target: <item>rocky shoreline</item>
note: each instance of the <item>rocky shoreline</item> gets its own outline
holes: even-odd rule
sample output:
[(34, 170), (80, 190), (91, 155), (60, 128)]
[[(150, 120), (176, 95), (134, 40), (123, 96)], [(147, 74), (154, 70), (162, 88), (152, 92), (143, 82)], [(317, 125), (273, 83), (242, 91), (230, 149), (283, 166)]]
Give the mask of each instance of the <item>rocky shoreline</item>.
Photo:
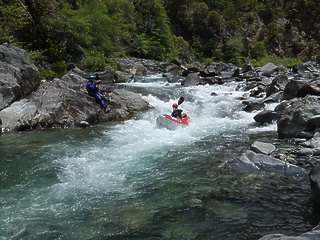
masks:
[[(237, 159), (230, 160), (222, 167), (227, 167), (237, 171), (251, 172), (256, 171), (269, 171), (296, 175), (298, 174), (309, 175), (311, 190), (311, 197), (315, 204), (320, 204), (320, 165), (316, 165), (320, 160), (320, 66), (314, 62), (308, 62), (290, 69), (270, 63), (257, 69), (248, 64), (240, 68), (232, 64), (218, 63), (207, 66), (202, 69), (195, 67), (186, 68), (178, 63), (160, 62), (149, 60), (132, 58), (128, 59), (113, 59), (114, 63), (121, 66), (122, 72), (111, 68), (102, 72), (91, 73), (102, 79), (101, 90), (103, 94), (111, 98), (110, 111), (106, 114), (100, 109), (93, 98), (87, 95), (85, 85), (89, 74), (75, 67), (61, 78), (57, 78), (50, 81), (41, 80), (39, 71), (36, 66), (29, 62), (29, 56), (25, 51), (9, 44), (2, 44), (0, 48), (0, 121), (2, 132), (52, 128), (83, 127), (99, 123), (106, 123), (125, 120), (133, 117), (151, 107), (139, 94), (116, 86), (112, 83), (134, 80), (135, 76), (147, 73), (162, 73), (170, 83), (175, 83), (186, 87), (195, 85), (222, 84), (229, 82), (239, 82), (239, 88), (244, 88), (251, 93), (242, 99), (244, 111), (258, 111), (253, 120), (262, 125), (276, 123), (278, 138), (288, 142), (293, 146), (289, 151), (279, 152), (274, 144), (256, 141)], [(320, 239), (320, 226), (298, 237), (290, 237), (280, 234), (274, 234), (263, 237), (262, 240), (281, 239)]]

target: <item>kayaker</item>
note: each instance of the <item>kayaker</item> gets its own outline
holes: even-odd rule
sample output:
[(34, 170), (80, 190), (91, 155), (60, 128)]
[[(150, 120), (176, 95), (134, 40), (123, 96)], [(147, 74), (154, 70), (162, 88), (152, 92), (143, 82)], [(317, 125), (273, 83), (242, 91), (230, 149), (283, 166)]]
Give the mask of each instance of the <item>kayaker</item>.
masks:
[(180, 106), (176, 103), (175, 103), (171, 106), (173, 107), (173, 111), (171, 115), (171, 117), (173, 117), (177, 118), (182, 119), (182, 114), (183, 110), (177, 108)]
[(110, 110), (107, 106), (105, 102), (105, 101), (110, 102), (110, 100), (102, 96), (99, 92), (99, 88), (97, 85), (101, 83), (101, 80), (95, 80), (95, 76), (91, 76), (93, 75), (89, 76), (89, 80), (86, 86), (86, 89), (88, 93), (88, 95), (94, 97), (97, 103), (99, 103), (101, 108), (103, 111), (107, 111)]

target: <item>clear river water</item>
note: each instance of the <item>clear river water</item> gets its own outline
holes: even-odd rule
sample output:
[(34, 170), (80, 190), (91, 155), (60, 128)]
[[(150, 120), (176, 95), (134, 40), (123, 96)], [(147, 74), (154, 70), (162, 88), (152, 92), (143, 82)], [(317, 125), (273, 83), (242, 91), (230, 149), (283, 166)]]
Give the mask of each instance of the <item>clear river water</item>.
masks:
[[(236, 90), (238, 83), (210, 86), (183, 87), (168, 83), (159, 75), (141, 77), (137, 82), (122, 84), (122, 87), (138, 92), (154, 107), (150, 111), (141, 113), (134, 119), (120, 123), (106, 124), (85, 128), (39, 130), (16, 133), (3, 133), (0, 138), (0, 239), (65, 239), (69, 240), (90, 239), (149, 239), (191, 239), (249, 240), (258, 239), (266, 234), (277, 233), (296, 236), (311, 230), (320, 220), (310, 201), (309, 183), (307, 176), (288, 176), (284, 173), (237, 173), (223, 167), (226, 161), (239, 157), (256, 140), (279, 144), (277, 148), (285, 145), (285, 141), (277, 140), (276, 125), (258, 126), (252, 118), (257, 112), (249, 113), (241, 110), (244, 106), (238, 98), (249, 96), (242, 88)], [(170, 114), (172, 105), (181, 95), (187, 100), (180, 106), (192, 119), (190, 126), (173, 131), (155, 125), (158, 114)]]

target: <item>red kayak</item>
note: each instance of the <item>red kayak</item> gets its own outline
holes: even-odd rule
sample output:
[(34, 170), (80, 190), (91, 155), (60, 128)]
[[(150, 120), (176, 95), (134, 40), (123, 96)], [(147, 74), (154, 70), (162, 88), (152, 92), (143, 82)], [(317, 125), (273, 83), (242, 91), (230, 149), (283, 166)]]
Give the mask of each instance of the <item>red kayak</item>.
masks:
[(188, 116), (181, 119), (172, 117), (168, 115), (161, 115), (157, 118), (157, 122), (156, 120), (158, 126), (166, 127), (168, 129), (173, 130), (180, 126), (188, 126), (190, 121), (190, 117), (188, 117)]

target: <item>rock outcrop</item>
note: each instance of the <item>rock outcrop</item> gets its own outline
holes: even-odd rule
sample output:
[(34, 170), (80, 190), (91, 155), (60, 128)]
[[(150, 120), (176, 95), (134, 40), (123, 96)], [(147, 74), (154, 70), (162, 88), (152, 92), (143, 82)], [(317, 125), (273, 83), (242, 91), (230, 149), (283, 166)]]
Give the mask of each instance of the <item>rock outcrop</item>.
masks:
[[(149, 105), (139, 94), (122, 89), (118, 89), (114, 88), (110, 90), (109, 85), (101, 84), (101, 91), (108, 95), (113, 100), (110, 104), (110, 111), (106, 114), (100, 109), (94, 98), (87, 95), (85, 88), (87, 74), (76, 68), (70, 71), (60, 79), (56, 78), (51, 81), (40, 81), (40, 73), (34, 65), (26, 63), (28, 60), (28, 56), (26, 52), (11, 45), (5, 44), (0, 47), (0, 73), (2, 83), (0, 85), (0, 96), (3, 100), (1, 102), (0, 120), (2, 131), (23, 130), (39, 128), (67, 127), (84, 126), (83, 121), (90, 124), (124, 120), (132, 117), (138, 112), (149, 109)], [(113, 76), (113, 72), (107, 71), (99, 74), (110, 83)]]
[(24, 97), (28, 95), (36, 89), (40, 83), (40, 75), (38, 70), (35, 65), (30, 63), (29, 57), (26, 51), (24, 50), (9, 44), (0, 45), (0, 110), (8, 106), (15, 101)]

